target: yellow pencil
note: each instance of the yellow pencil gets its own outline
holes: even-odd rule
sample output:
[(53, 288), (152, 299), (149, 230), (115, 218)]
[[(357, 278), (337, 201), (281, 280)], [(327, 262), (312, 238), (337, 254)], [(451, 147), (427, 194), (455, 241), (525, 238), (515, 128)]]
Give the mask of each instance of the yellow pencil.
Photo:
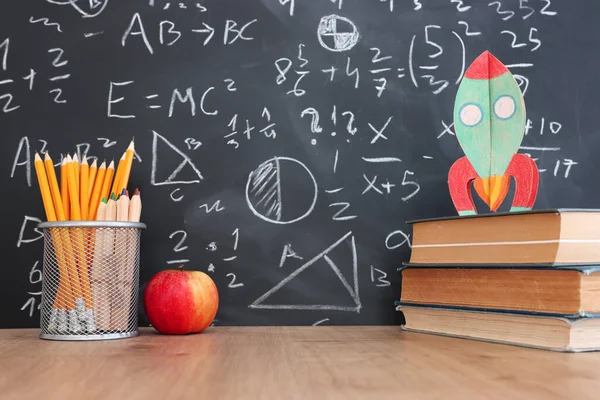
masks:
[(66, 170), (67, 162), (66, 157), (63, 157), (61, 162), (60, 175), (61, 193), (61, 197), (63, 205), (63, 209), (65, 214), (66, 220), (69, 220), (70, 210), (70, 197), (68, 191), (68, 178)]
[(119, 193), (118, 188), (123, 177), (125, 160), (126, 156), (126, 152), (125, 154), (124, 152), (118, 164), (114, 180), (112, 185), (111, 190), (107, 197), (109, 197), (113, 193), (116, 195), (120, 194)]
[(36, 153), (34, 159), (34, 165), (35, 167), (41, 194), (46, 215), (47, 221), (51, 222), (56, 221), (57, 218), (48, 182), (44, 164), (38, 153)]
[(109, 192), (113, 177), (115, 172), (114, 167), (114, 159), (109, 165), (106, 171), (102, 188), (101, 193), (101, 197), (108, 199), (110, 198), (110, 192)]
[[(85, 253), (85, 242), (83, 232), (77, 228), (73, 228), (74, 244), (75, 255), (77, 260), (78, 270), (86, 308), (92, 308), (92, 302), (88, 268), (87, 263), (87, 257)], [(81, 214), (79, 194), (75, 182), (75, 169), (78, 164), (79, 163), (71, 162), (68, 169), (69, 183), (69, 191), (71, 198), (72, 213), (71, 220), (81, 220)]]
[(76, 153), (75, 152), (72, 158), (74, 174), (75, 174), (75, 179), (77, 191), (79, 192), (79, 188), (80, 178), (79, 179), (80, 173), (80, 162)]
[(88, 213), (88, 217), (91, 221), (97, 219), (97, 212), (100, 205), (102, 193), (102, 188), (104, 183), (104, 179), (106, 172), (106, 163), (107, 162), (103, 161), (98, 170), (93, 189), (91, 194)]
[(76, 164), (68, 154), (66, 160), (67, 165), (68, 189), (70, 205), (70, 220), (81, 220), (79, 192), (78, 187), (76, 181), (76, 173), (75, 171), (77, 163)]
[[(57, 257), (60, 276), (59, 289), (56, 298), (56, 303), (59, 303), (60, 297), (65, 296), (66, 308), (70, 310), (75, 309), (75, 305), (73, 289), (73, 285), (79, 285), (78, 276), (71, 276), (76, 269), (74, 258), (72, 261), (72, 251), (70, 239), (66, 233), (61, 229), (58, 236), (52, 236), (56, 239)], [(56, 176), (53, 161), (48, 152), (46, 152), (44, 162), (50, 189), (52, 195), (58, 221), (65, 221), (66, 218)], [(63, 251), (63, 247), (66, 254), (66, 260)], [(61, 162), (61, 171), (63, 167)]]
[(89, 167), (86, 156), (84, 156), (81, 163), (80, 178), (80, 200), (81, 220), (88, 220), (89, 200)]
[(127, 190), (127, 186), (129, 181), (134, 156), (135, 152), (134, 141), (132, 140), (129, 145), (125, 153), (124, 171), (120, 179), (119, 185), (115, 193), (120, 193), (123, 188)]
[[(57, 290), (57, 295), (54, 304), (54, 308), (61, 308), (63, 296), (65, 299), (65, 308), (72, 307), (74, 303), (66, 287), (65, 282), (68, 278), (68, 273), (65, 268), (65, 262), (61, 238), (51, 233), (58, 263), (59, 275), (59, 284)], [(34, 159), (34, 164), (44, 206), (47, 216), (48, 222), (53, 222), (57, 220), (56, 213), (54, 206), (54, 202), (52, 199), (52, 191), (45, 168), (45, 164), (36, 152)], [(62, 208), (62, 201), (58, 198), (59, 203), (58, 206)], [(56, 195), (58, 191), (57, 183), (54, 190)], [(50, 160), (50, 164), (53, 170), (52, 162)], [(59, 214), (64, 216), (64, 213)]]
[[(97, 175), (98, 170), (97, 165), (97, 161), (95, 158), (93, 162), (90, 166), (89, 169), (89, 180), (88, 178), (89, 186), (89, 194), (87, 194), (91, 197), (93, 188), (95, 184), (95, 180)], [(89, 218), (90, 220), (94, 220), (96, 218), (90, 217)]]

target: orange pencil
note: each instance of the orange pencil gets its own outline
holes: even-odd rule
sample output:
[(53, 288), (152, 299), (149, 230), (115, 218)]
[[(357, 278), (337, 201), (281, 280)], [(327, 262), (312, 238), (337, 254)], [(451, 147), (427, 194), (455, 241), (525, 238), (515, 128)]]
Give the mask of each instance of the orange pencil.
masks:
[(114, 180), (111, 189), (110, 193), (109, 192), (108, 197), (110, 197), (110, 194), (114, 193), (116, 195), (121, 192), (117, 190), (120, 185), (121, 181), (123, 177), (125, 167), (124, 167), (126, 155), (124, 152), (118, 164)]
[(66, 165), (67, 167), (67, 161), (66, 157), (62, 157), (60, 172), (61, 197), (63, 205), (63, 212), (64, 210), (66, 220), (69, 220), (70, 212), (70, 197), (68, 191), (68, 179)]
[(88, 218), (91, 220), (95, 220), (97, 216), (97, 212), (100, 205), (100, 201), (102, 194), (102, 188), (104, 183), (104, 179), (106, 172), (106, 163), (107, 162), (103, 161), (98, 170), (94, 185), (90, 199), (88, 214)]
[(57, 218), (48, 182), (44, 164), (38, 153), (36, 153), (34, 159), (34, 167), (35, 167), (41, 194), (46, 215), (47, 221), (51, 222), (56, 221)]
[(120, 193), (123, 189), (127, 189), (127, 187), (129, 180), (132, 167), (133, 160), (135, 152), (135, 147), (133, 139), (129, 145), (125, 153), (126, 154), (125, 158), (124, 169), (122, 176), (121, 176), (119, 184), (115, 193)]
[[(70, 220), (79, 220), (81, 215), (80, 212), (80, 205), (78, 184), (76, 182), (75, 173), (76, 164), (69, 155), (67, 153), (66, 162), (66, 168), (68, 183), (68, 189), (70, 208)], [(73, 201), (76, 200), (76, 203)]]
[[(52, 199), (52, 192), (54, 191), (55, 198), (58, 202), (59, 210), (62, 206), (62, 202), (58, 193), (58, 185), (54, 174), (54, 184), (49, 183), (48, 176), (46, 172), (45, 164), (37, 152), (34, 158), (34, 164), (42, 198), (47, 217), (48, 222), (53, 222), (57, 220), (56, 212), (54, 206), (54, 202)], [(57, 236), (51, 233), (55, 248), (59, 272), (59, 285), (57, 289), (57, 297), (54, 304), (55, 309), (63, 299), (67, 303), (66, 306), (68, 308), (74, 304), (73, 299), (69, 296), (70, 292), (65, 286), (68, 279), (68, 271), (65, 269), (66, 265), (62, 248), (63, 244), (60, 236)], [(50, 159), (49, 163), (54, 173), (52, 160)], [(64, 216), (64, 213), (59, 212), (59, 215)], [(47, 159), (50, 157), (46, 154)], [(52, 185), (55, 188), (51, 189)]]
[(80, 200), (81, 220), (88, 220), (89, 200), (89, 167), (86, 156), (84, 156), (81, 163), (80, 180)]
[[(97, 165), (97, 161), (95, 158), (93, 162), (90, 166), (89, 169), (89, 180), (88, 178), (89, 186), (89, 195), (91, 199), (92, 192), (95, 182), (98, 170)], [(91, 218), (89, 219), (93, 219), (95, 218)]]
[(75, 175), (76, 187), (78, 192), (79, 192), (80, 174), (80, 162), (76, 153), (75, 152), (72, 158), (73, 166), (73, 170)]
[[(78, 276), (73, 276), (76, 272), (76, 268), (73, 256), (71, 243), (67, 233), (60, 230), (58, 237), (54, 236), (56, 242), (55, 246), (57, 254), (58, 264), (60, 274), (59, 291), (56, 296), (56, 304), (61, 303), (63, 299), (67, 303), (66, 308), (70, 310), (75, 310), (75, 305), (73, 289), (73, 285), (79, 285)], [(54, 168), (54, 164), (48, 152), (46, 152), (44, 162), (46, 169), (49, 184), (52, 195), (58, 221), (64, 221), (66, 218)], [(66, 254), (66, 260), (62, 249), (63, 247)], [(75, 292), (80, 293), (76, 289)]]
[[(92, 295), (90, 285), (87, 258), (85, 254), (86, 247), (83, 232), (77, 228), (73, 228), (74, 230), (72, 234), (74, 237), (73, 245), (78, 266), (78, 270), (86, 308), (92, 308)], [(78, 164), (73, 162), (69, 166), (68, 172), (69, 180), (69, 191), (72, 210), (71, 217), (72, 220), (81, 220), (81, 211), (79, 195), (75, 181), (75, 168)]]
[(44, 163), (50, 191), (52, 196), (54, 206), (58, 222), (66, 220), (62, 202), (61, 195), (58, 185), (55, 171), (53, 161), (50, 156), (48, 152), (45, 153)]
[(108, 198), (106, 199), (110, 198), (110, 192), (109, 192), (113, 177), (115, 172), (114, 167), (114, 159), (109, 165), (106, 171), (102, 188), (101, 193), (101, 197)]

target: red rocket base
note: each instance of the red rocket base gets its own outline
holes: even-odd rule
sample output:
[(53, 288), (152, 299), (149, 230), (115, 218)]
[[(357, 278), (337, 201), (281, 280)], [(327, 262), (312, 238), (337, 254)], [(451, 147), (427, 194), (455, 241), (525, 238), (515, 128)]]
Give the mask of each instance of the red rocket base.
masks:
[(479, 176), (466, 156), (459, 159), (451, 166), (448, 177), (448, 183), (451, 197), (455, 207), (460, 215), (473, 215), (477, 213), (470, 189), (472, 181), (478, 195), (487, 203), (491, 211), (496, 211), (505, 199), (510, 183), (510, 177), (514, 178), (516, 185), (511, 211), (522, 211), (531, 210), (536, 199), (539, 182), (539, 174), (536, 163), (528, 156), (521, 154), (515, 154), (512, 158), (504, 175), (485, 178)]

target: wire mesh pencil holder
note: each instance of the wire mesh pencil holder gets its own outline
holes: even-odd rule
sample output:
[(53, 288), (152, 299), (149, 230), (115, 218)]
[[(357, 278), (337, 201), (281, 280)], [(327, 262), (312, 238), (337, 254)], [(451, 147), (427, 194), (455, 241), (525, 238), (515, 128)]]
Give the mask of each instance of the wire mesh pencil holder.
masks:
[(101, 340), (133, 337), (139, 335), (138, 326), (139, 263), (141, 229), (146, 229), (143, 223), (108, 221), (66, 221), (40, 223), (38, 227), (44, 231), (44, 246), (42, 280), (42, 297), (40, 311), (40, 338), (55, 340)]

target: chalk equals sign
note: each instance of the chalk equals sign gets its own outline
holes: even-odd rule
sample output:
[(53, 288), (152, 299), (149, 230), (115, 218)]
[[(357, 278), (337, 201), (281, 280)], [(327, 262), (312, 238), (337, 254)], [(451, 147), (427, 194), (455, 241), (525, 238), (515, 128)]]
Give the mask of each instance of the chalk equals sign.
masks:
[(104, 31), (99, 31), (101, 32), (94, 32), (84, 33), (84, 37), (87, 38), (99, 35), (104, 33)]

